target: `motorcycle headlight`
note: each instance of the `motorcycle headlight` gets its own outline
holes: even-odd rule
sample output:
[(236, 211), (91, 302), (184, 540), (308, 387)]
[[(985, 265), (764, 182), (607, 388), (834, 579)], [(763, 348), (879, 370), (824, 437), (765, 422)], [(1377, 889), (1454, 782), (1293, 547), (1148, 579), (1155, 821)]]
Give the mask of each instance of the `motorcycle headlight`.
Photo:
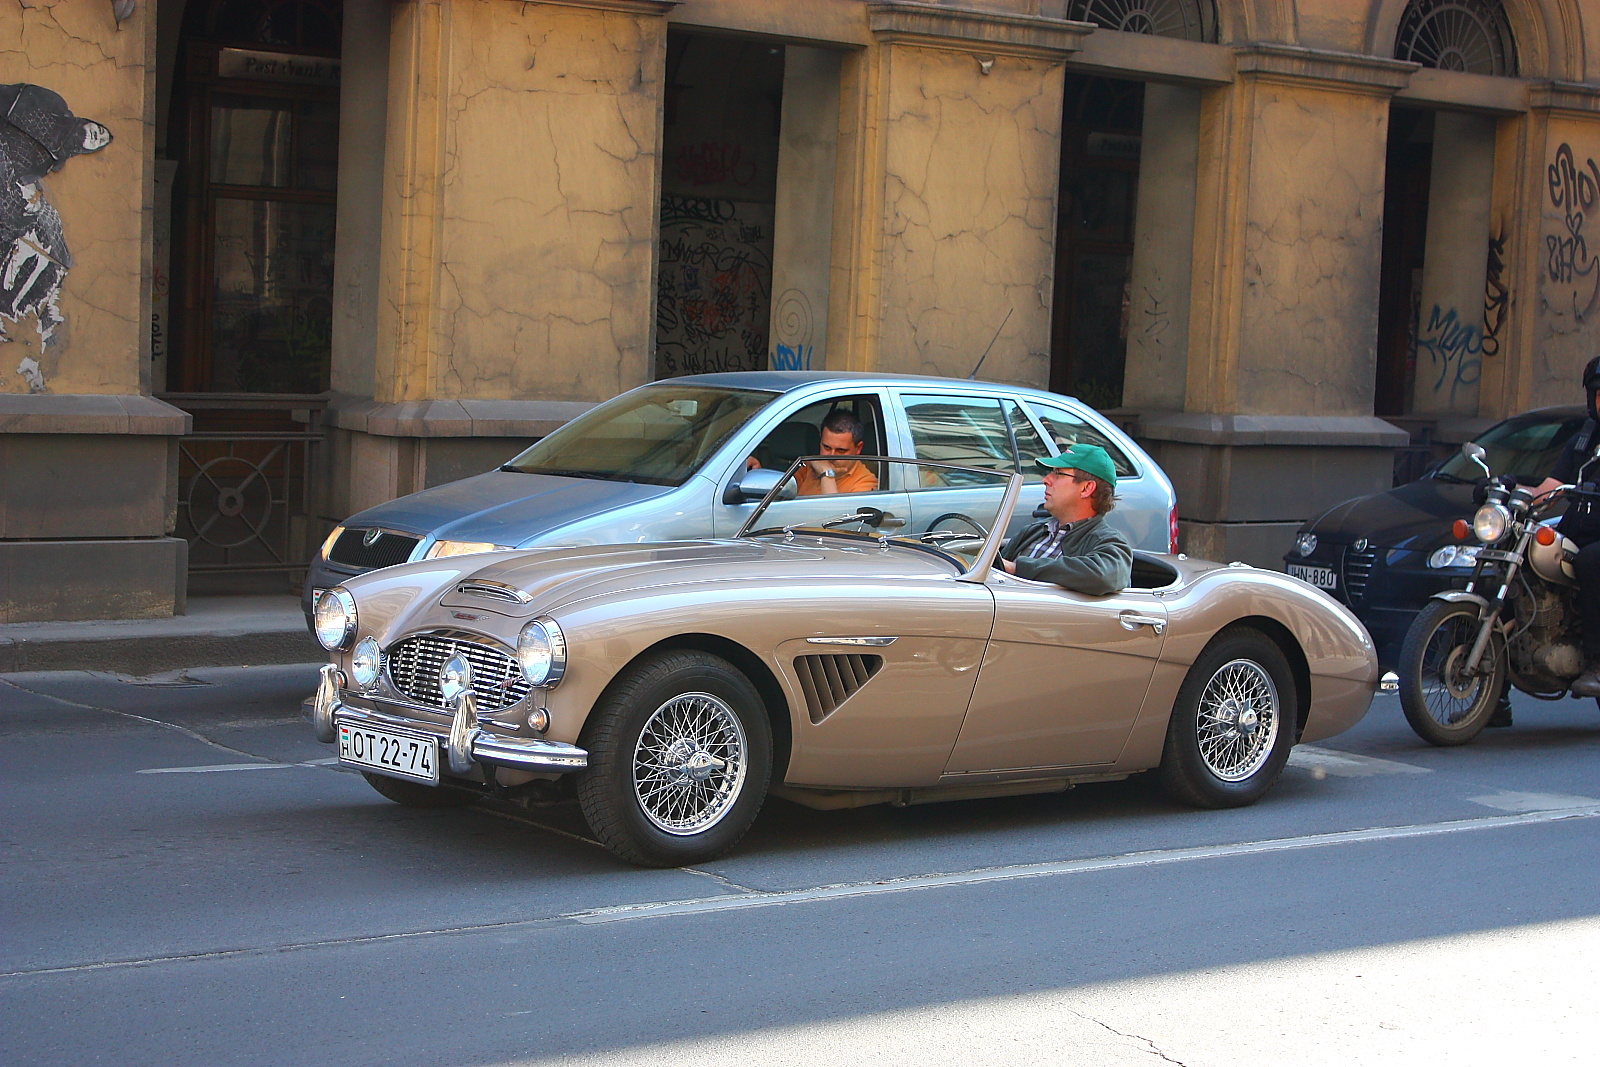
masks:
[(380, 664), (380, 650), (375, 638), (368, 636), (358, 643), (354, 651), (351, 662), (351, 671), (353, 679), (361, 690), (365, 690), (371, 687), (377, 680)]
[(523, 676), (535, 686), (552, 687), (562, 678), (566, 663), (566, 644), (563, 633), (553, 619), (542, 617), (527, 624), (518, 636), (517, 657)]
[(1294, 547), (1297, 554), (1302, 557), (1308, 557), (1317, 549), (1318, 539), (1314, 533), (1306, 532), (1298, 535), (1295, 540)]
[(340, 587), (324, 591), (314, 607), (314, 628), (319, 644), (331, 651), (341, 649), (347, 646), (357, 627), (357, 611), (353, 596)]
[(1474, 565), (1481, 546), (1473, 545), (1446, 545), (1434, 551), (1427, 559), (1427, 568), (1440, 569), (1454, 567), (1468, 567)]
[(1511, 524), (1511, 514), (1502, 504), (1486, 504), (1478, 509), (1474, 516), (1472, 524), (1474, 536), (1484, 545), (1494, 545), (1505, 536)]
[(465, 542), (441, 540), (436, 542), (428, 551), (425, 558), (433, 559), (506, 550), (510, 547), (493, 543), (479, 542)]

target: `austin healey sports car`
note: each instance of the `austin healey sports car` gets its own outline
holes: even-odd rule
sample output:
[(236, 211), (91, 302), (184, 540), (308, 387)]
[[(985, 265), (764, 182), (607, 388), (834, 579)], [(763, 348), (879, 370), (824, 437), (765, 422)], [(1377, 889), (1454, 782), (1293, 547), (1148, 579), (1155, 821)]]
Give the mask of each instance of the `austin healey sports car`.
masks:
[(644, 865), (690, 865), (729, 850), (748, 829), (768, 793), (820, 809), (1048, 792), (1154, 769), (1174, 798), (1206, 808), (1251, 804), (1270, 788), (1297, 742), (1322, 739), (1350, 728), (1367, 711), (1380, 677), (1371, 640), (1347, 609), (1307, 584), (1275, 572), (1136, 551), (1130, 588), (1094, 597), (1009, 575), (996, 561), (1025, 481), (1016, 473), (862, 456), (876, 480), (867, 505), (845, 493), (804, 496), (796, 459), (733, 539), (507, 551), (424, 560), (362, 574), (320, 595), (315, 607), (315, 632), (332, 654), (309, 710), (317, 736), (391, 801), (422, 808), (462, 804), (484, 794), (508, 798), (571, 791), (598, 840), (623, 859)]

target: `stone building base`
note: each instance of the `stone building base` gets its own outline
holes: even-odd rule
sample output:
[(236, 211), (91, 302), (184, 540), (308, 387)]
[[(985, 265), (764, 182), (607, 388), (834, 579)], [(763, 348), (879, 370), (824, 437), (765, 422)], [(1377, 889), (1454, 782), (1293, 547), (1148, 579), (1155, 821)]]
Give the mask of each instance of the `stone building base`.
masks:
[(0, 623), (110, 619), (166, 618), (186, 612), (188, 545), (182, 538), (161, 537), (135, 540), (0, 541)]

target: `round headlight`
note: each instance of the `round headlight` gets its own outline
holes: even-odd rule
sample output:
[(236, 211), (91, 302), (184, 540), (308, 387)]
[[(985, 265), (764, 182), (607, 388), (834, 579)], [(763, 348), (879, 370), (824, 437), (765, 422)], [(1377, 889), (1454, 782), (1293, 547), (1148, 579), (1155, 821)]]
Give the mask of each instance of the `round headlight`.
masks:
[(368, 636), (360, 641), (355, 648), (351, 662), (351, 670), (353, 679), (359, 688), (364, 690), (370, 688), (377, 680), (380, 664), (380, 650), (375, 638)]
[(524, 677), (535, 686), (552, 687), (561, 679), (566, 663), (566, 645), (563, 633), (553, 619), (543, 617), (527, 624), (518, 635), (517, 657)]
[(1478, 509), (1472, 521), (1473, 532), (1477, 539), (1485, 545), (1494, 544), (1503, 538), (1510, 526), (1511, 518), (1509, 511), (1501, 504), (1486, 504)]
[(1302, 557), (1308, 557), (1317, 549), (1318, 539), (1314, 533), (1306, 532), (1298, 535), (1295, 540), (1294, 547), (1297, 554)]
[(353, 596), (341, 587), (325, 591), (319, 598), (314, 609), (314, 628), (318, 641), (328, 650), (338, 650), (347, 646), (357, 627), (357, 611)]
[(1446, 545), (1434, 551), (1427, 559), (1427, 567), (1435, 569), (1473, 566), (1481, 546), (1473, 545)]

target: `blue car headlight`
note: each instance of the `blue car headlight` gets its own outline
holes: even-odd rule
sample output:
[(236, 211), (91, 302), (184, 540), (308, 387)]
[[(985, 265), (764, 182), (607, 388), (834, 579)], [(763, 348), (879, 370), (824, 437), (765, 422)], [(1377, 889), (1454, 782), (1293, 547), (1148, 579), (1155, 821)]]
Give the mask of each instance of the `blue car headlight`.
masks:
[(1309, 556), (1317, 549), (1318, 539), (1315, 533), (1309, 532), (1302, 532), (1295, 538), (1294, 549), (1302, 558)]
[(1456, 567), (1470, 567), (1475, 565), (1477, 557), (1483, 546), (1475, 545), (1446, 545), (1432, 552), (1427, 559), (1427, 567), (1431, 569), (1440, 569)]

